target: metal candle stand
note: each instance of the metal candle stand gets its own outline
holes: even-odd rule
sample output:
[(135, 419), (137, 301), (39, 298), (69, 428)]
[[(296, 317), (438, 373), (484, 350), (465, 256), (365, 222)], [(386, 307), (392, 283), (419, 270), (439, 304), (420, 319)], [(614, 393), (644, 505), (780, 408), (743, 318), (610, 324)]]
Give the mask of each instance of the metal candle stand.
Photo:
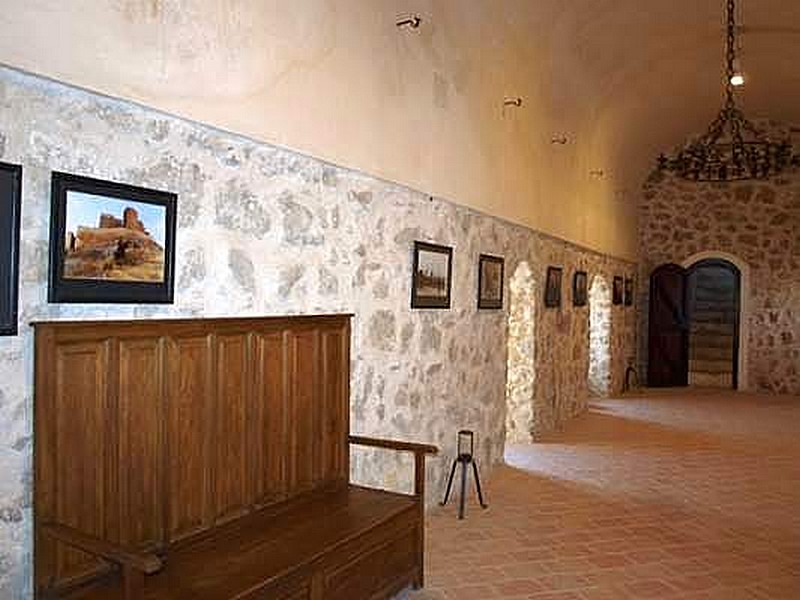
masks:
[(448, 481), (446, 492), (443, 501), (440, 503), (442, 507), (447, 504), (449, 498), (454, 477), (457, 465), (461, 463), (461, 491), (459, 503), (459, 511), (458, 518), (463, 520), (465, 507), (467, 468), (471, 463), (479, 500), (481, 508), (485, 509), (489, 506), (484, 503), (482, 493), (477, 464), (474, 458), (474, 433), (469, 430), (460, 430), (458, 433), (458, 453), (457, 457), (453, 462)]

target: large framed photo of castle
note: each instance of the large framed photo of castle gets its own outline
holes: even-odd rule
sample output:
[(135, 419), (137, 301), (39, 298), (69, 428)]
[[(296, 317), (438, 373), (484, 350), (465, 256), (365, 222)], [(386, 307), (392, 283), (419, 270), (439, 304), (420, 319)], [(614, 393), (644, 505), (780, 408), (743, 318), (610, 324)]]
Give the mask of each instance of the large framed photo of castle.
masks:
[(56, 172), (52, 178), (49, 291), (49, 302), (90, 303), (172, 303), (174, 294), (174, 254), (177, 196), (173, 193)]
[(452, 248), (423, 242), (414, 241), (411, 304), (411, 308), (450, 308), (451, 298), (452, 256)]

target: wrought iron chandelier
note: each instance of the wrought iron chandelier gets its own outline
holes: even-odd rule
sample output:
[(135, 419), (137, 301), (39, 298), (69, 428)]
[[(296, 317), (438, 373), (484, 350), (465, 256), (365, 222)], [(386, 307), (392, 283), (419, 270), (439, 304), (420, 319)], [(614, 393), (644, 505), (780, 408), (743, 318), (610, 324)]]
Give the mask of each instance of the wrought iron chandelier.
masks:
[(727, 0), (726, 73), (726, 100), (724, 106), (705, 134), (696, 140), (691, 141), (673, 156), (660, 155), (657, 164), (659, 171), (669, 171), (684, 179), (695, 181), (722, 182), (755, 179), (764, 179), (777, 174), (791, 166), (800, 166), (800, 154), (795, 154), (789, 137), (774, 141), (769, 139), (750, 122), (736, 103), (734, 92), (734, 75), (739, 77), (738, 85), (744, 82), (736, 71), (736, 37), (735, 0)]

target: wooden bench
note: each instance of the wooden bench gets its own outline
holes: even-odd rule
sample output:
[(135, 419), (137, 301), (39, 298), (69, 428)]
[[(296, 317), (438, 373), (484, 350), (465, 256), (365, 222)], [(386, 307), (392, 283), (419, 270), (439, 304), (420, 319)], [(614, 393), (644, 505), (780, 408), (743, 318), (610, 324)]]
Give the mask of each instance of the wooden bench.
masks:
[[(423, 586), (425, 455), (437, 452), (434, 446), (349, 436), (350, 317), (345, 315), (282, 318), (36, 323), (34, 559), (36, 597), (41, 599), (122, 600), (254, 600), (387, 599), (408, 586)], [(412, 453), (415, 459), (414, 494), (406, 495), (349, 484), (349, 451), (352, 444)]]

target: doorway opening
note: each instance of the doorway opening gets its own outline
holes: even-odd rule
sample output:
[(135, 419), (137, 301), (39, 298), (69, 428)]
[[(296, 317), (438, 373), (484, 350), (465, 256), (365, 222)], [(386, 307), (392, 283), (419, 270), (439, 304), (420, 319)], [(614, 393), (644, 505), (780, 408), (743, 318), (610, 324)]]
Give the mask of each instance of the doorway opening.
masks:
[(523, 261), (517, 267), (510, 281), (510, 298), (508, 318), (508, 340), (506, 394), (506, 443), (532, 443), (535, 367), (534, 354), (535, 312), (536, 293), (534, 279), (528, 263)]
[(604, 277), (600, 275), (596, 275), (589, 290), (589, 350), (588, 389), (590, 397), (605, 397), (609, 394), (611, 379), (611, 350), (610, 346), (611, 334), (611, 320), (612, 300), (610, 288)]
[(740, 274), (738, 268), (728, 261), (717, 259), (705, 259), (694, 264), (688, 269), (687, 284), (687, 311), (690, 324), (688, 358), (689, 363), (688, 384), (694, 386), (715, 387), (736, 389), (738, 385), (738, 350), (740, 295)]
[(740, 368), (740, 328), (742, 301), (741, 285), (742, 275), (737, 265), (723, 258), (700, 258), (686, 267), (672, 263), (659, 266), (651, 275), (649, 324), (648, 385), (655, 387), (680, 386), (690, 385), (739, 389)]

